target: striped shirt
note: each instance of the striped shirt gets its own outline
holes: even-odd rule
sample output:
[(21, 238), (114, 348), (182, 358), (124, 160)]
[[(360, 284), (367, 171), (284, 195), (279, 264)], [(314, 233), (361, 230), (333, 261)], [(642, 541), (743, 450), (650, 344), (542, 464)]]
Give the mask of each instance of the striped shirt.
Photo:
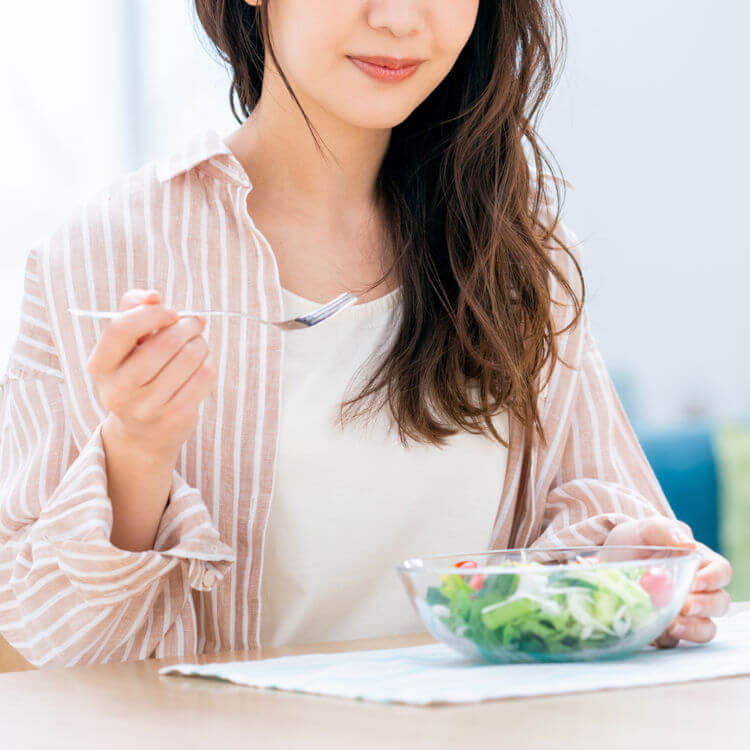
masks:
[[(202, 403), (197, 429), (183, 447), (173, 476), (169, 503), (161, 520), (153, 551), (122, 551), (111, 544), (112, 506), (108, 496), (101, 428), (105, 414), (85, 364), (102, 331), (102, 322), (70, 316), (66, 308), (117, 309), (120, 297), (131, 287), (160, 289), (167, 305), (187, 308), (240, 310), (268, 319), (283, 317), (281, 287), (274, 252), (247, 212), (250, 177), (219, 135), (211, 130), (195, 134), (180, 151), (121, 177), (83, 203), (27, 254), (20, 327), (0, 388), (0, 633), (33, 665), (75, 665), (258, 647), (260, 587), (264, 543), (278, 442), (282, 351), (281, 330), (234, 318), (209, 319), (204, 334), (218, 361), (218, 385)], [(507, 468), (490, 537), (491, 547), (600, 544), (617, 522), (659, 513), (674, 516), (624, 413), (594, 341), (585, 315), (559, 338), (559, 354), (569, 367), (550, 361), (551, 380), (539, 397), (547, 444), (531, 451), (531, 480), (523, 497), (517, 496), (523, 452), (523, 425), (510, 418)], [(579, 283), (568, 255), (558, 248), (550, 252), (577, 290)], [(556, 331), (565, 326), (570, 307), (553, 306)], [(564, 224), (560, 226), (578, 261), (582, 256), (575, 235)], [(519, 502), (522, 521), (511, 539), (512, 519)], [(551, 278), (552, 299), (563, 299), (559, 284)]]

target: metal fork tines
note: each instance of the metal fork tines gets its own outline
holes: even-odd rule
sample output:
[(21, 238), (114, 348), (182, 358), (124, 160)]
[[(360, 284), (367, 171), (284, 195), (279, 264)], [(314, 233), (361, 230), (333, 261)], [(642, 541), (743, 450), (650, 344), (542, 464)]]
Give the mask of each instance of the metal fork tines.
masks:
[[(232, 311), (178, 311), (178, 317), (201, 316), (205, 317), (218, 316), (244, 317), (249, 320), (266, 325), (272, 325), (285, 330), (294, 330), (312, 327), (334, 316), (347, 307), (355, 303), (358, 298), (350, 293), (344, 293), (312, 311), (303, 315), (291, 319), (276, 321), (272, 321), (256, 317), (242, 312)], [(116, 311), (103, 311), (85, 310), (74, 308), (68, 308), (69, 312), (76, 316), (97, 319), (111, 319), (120, 313)]]
[(335, 315), (347, 307), (353, 304), (357, 301), (357, 297), (349, 293), (345, 293), (331, 300), (319, 308), (303, 315), (292, 319), (277, 322), (273, 324), (284, 329), (291, 330), (302, 328), (309, 328)]

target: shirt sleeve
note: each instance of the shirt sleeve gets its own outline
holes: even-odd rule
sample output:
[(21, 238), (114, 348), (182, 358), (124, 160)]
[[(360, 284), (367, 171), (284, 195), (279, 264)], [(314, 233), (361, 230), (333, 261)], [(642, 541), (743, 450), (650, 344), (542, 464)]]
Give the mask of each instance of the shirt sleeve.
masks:
[(33, 665), (67, 665), (144, 658), (163, 651), (167, 638), (174, 653), (195, 650), (195, 615), (191, 589), (211, 590), (227, 572), (234, 558), (231, 548), (222, 543), (199, 491), (189, 485), (176, 470), (173, 474), (169, 501), (159, 525), (153, 550), (136, 552), (119, 549), (111, 543), (112, 507), (108, 492), (100, 423), (82, 446), (77, 445), (70, 426), (65, 381), (47, 317), (35, 250), (28, 254), (19, 332), (0, 386), (0, 634)]
[(580, 323), (583, 327), (583, 352), (571, 421), (559, 469), (546, 498), (541, 533), (531, 546), (573, 546), (602, 544), (610, 531), (622, 521), (658, 514), (674, 518), (674, 514), (628, 420), (589, 328), (588, 318), (584, 310)]

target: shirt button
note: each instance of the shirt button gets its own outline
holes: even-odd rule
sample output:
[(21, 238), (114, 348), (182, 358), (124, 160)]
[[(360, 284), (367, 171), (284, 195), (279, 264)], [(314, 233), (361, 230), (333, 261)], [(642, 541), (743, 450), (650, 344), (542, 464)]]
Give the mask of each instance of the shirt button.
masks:
[(216, 571), (213, 569), (209, 569), (204, 572), (202, 578), (203, 585), (209, 588), (213, 586), (216, 580)]

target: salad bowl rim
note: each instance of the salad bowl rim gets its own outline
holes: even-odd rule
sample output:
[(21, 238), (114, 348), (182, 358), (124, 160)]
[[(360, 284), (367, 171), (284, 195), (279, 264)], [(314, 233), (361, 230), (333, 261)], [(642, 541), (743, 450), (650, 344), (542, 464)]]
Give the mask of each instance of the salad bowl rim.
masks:
[(571, 561), (560, 563), (543, 564), (521, 563), (510, 568), (503, 565), (480, 565), (465, 569), (464, 573), (459, 573), (457, 567), (429, 563), (450, 558), (461, 558), (469, 560), (473, 557), (484, 555), (517, 553), (521, 555), (539, 553), (583, 552), (590, 553), (604, 549), (661, 552), (669, 552), (670, 556), (607, 561), (598, 561), (577, 569), (589, 570), (596, 569), (630, 567), (639, 567), (701, 559), (703, 553), (696, 548), (662, 545), (607, 545), (606, 548), (596, 545), (579, 546), (495, 549), (470, 552), (443, 553), (435, 555), (415, 556), (402, 560), (396, 567), (399, 572), (409, 573), (456, 574), (463, 575), (472, 574), (515, 574), (521, 572), (549, 572), (574, 569)]

